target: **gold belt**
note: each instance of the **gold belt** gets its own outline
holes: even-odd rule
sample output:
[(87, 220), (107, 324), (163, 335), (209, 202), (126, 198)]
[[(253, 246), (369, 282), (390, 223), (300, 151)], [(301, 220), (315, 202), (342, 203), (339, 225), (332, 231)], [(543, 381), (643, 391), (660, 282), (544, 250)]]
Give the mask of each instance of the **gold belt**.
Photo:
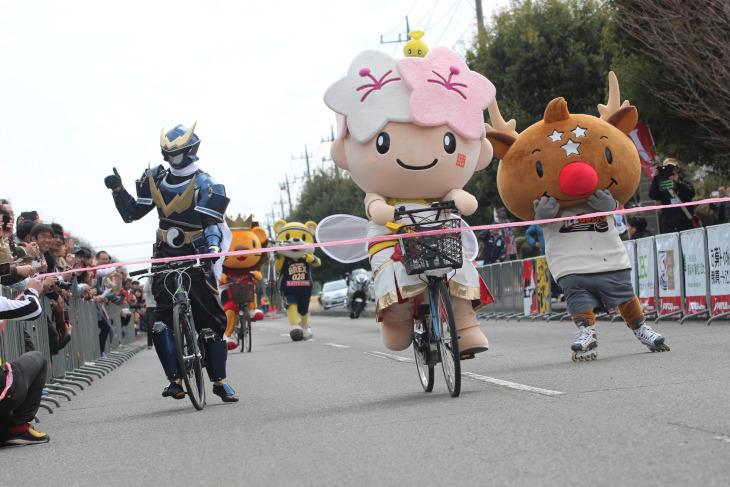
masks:
[[(190, 244), (195, 237), (203, 233), (203, 230), (198, 230), (194, 231), (187, 231), (183, 232), (185, 237), (185, 242), (180, 245)], [(167, 242), (167, 235), (170, 230), (161, 229), (157, 228), (157, 233), (160, 237), (162, 241)]]

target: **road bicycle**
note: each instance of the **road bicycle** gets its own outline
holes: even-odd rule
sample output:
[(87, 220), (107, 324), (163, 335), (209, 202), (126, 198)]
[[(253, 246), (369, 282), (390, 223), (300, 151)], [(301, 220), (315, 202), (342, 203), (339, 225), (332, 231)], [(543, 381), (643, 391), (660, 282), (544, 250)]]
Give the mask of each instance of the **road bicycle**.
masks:
[[(173, 332), (175, 339), (177, 359), (183, 382), (184, 392), (197, 410), (202, 410), (206, 402), (203, 368), (205, 363), (205, 350), (201, 343), (207, 329), (202, 330), (200, 334), (196, 331), (188, 295), (191, 280), (189, 270), (204, 269), (198, 259), (191, 259), (155, 264), (148, 270), (129, 272), (130, 276), (148, 273), (146, 277), (151, 277), (157, 274), (165, 274), (164, 283), (166, 289), (173, 298)], [(173, 282), (176, 289), (172, 290), (168, 286)], [(168, 274), (174, 274), (175, 279), (168, 279)]]
[(460, 219), (450, 217), (458, 210), (452, 201), (444, 201), (421, 209), (407, 210), (402, 206), (395, 209), (395, 221), (407, 219), (410, 223), (398, 223), (388, 226), (404, 237), (399, 239), (404, 267), (409, 275), (417, 275), (428, 284), (425, 294), (429, 302), (421, 303), (422, 294), (415, 299), (413, 345), (418, 374), (425, 392), (432, 392), (434, 384), (434, 367), (441, 362), (448, 389), (452, 397), (459, 397), (461, 384), (460, 356), (456, 329), (447, 282), (449, 273), (461, 267), (463, 262), (463, 252), (460, 232), (406, 237), (408, 233), (454, 228), (460, 228)]

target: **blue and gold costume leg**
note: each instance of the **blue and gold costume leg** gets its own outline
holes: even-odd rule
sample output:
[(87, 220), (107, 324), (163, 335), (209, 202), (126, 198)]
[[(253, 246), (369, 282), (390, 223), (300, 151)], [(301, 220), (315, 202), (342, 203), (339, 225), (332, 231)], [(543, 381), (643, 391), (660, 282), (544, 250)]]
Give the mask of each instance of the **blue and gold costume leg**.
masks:
[(160, 321), (156, 321), (152, 329), (152, 338), (158, 357), (168, 379), (172, 382), (180, 379), (181, 375), (177, 359), (175, 341), (173, 330)]

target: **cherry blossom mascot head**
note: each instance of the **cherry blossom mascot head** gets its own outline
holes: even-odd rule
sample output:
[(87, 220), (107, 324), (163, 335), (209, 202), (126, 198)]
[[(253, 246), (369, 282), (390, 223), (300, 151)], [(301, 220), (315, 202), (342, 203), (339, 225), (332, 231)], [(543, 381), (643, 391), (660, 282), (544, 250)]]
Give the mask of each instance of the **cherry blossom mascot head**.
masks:
[[(476, 198), (462, 189), (476, 171), (485, 168), (492, 160), (493, 150), (486, 138), (483, 111), (495, 98), (495, 87), (483, 76), (470, 70), (460, 57), (450, 49), (439, 47), (430, 51), (423, 57), (409, 57), (397, 60), (380, 51), (367, 51), (360, 54), (351, 63), (346, 76), (333, 84), (325, 93), (324, 101), (337, 115), (337, 135), (330, 152), (336, 165), (349, 172), (355, 182), (366, 192), (365, 209), (369, 222), (369, 236), (390, 233), (383, 225), (394, 219), (394, 205), (428, 203), (440, 200), (452, 200), (464, 215), (471, 215), (477, 208)], [(412, 305), (407, 299), (422, 293), (425, 285), (415, 276), (407, 276), (401, 263), (390, 259), (394, 250), (391, 242), (387, 248), (370, 246), (370, 259), (375, 275), (378, 319), (382, 321), (383, 344), (394, 350), (407, 349), (412, 337)], [(480, 299), (479, 279), (473, 266), (469, 264), (460, 269), (450, 283), (458, 329), (465, 330), (460, 341), (462, 349), (487, 350), (486, 338), (479, 329), (471, 301)]]

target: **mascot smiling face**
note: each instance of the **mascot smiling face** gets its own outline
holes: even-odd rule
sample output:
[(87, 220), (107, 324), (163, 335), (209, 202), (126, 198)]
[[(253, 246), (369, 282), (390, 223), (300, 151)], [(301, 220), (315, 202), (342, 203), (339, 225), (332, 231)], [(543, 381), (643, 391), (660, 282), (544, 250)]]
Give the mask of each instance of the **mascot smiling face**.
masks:
[(309, 221), (304, 224), (297, 222), (287, 222), (283, 220), (279, 220), (274, 225), (274, 230), (276, 234), (276, 239), (277, 253), (295, 259), (303, 257), (307, 254), (314, 254), (314, 248), (288, 250), (286, 247), (314, 243), (314, 233), (316, 229), (316, 223)]

